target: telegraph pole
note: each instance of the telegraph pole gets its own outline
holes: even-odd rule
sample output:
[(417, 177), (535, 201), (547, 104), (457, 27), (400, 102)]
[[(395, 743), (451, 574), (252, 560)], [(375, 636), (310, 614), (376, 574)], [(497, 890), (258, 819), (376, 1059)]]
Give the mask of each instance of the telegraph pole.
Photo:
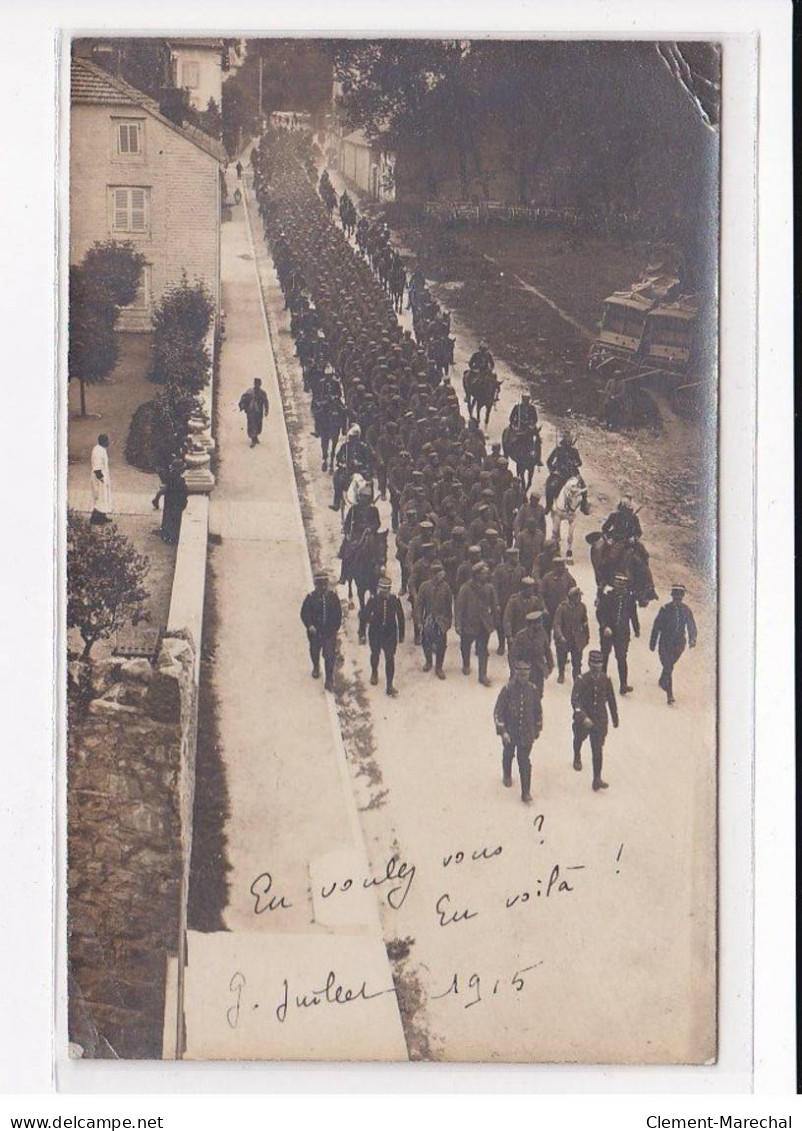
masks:
[(261, 121), (263, 113), (263, 66), (264, 60), (262, 55), (260, 53), (259, 62), (259, 106), (260, 126), (261, 128)]

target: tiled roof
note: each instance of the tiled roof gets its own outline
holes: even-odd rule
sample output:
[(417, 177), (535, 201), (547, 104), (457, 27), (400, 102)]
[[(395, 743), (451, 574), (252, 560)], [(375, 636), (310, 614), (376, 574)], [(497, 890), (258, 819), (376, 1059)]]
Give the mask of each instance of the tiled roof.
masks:
[(198, 128), (187, 123), (178, 126), (163, 114), (155, 101), (123, 80), (107, 73), (103, 68), (82, 58), (73, 58), (71, 62), (71, 103), (118, 105), (133, 105), (141, 107), (161, 122), (222, 163), (227, 163), (228, 158), (223, 144)]

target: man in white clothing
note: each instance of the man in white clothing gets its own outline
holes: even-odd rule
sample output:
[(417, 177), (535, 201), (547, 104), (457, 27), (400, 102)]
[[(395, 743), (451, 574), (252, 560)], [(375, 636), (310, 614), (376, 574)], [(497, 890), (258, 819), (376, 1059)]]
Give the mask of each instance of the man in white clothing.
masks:
[(106, 434), (100, 434), (91, 454), (91, 482), (93, 501), (93, 509), (90, 518), (90, 523), (94, 525), (104, 524), (111, 521), (112, 500), (110, 475), (108, 455), (109, 439)]

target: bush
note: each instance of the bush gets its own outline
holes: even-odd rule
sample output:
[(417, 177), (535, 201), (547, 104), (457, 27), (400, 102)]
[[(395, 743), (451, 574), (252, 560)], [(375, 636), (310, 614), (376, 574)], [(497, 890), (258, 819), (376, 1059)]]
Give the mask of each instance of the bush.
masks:
[(146, 257), (135, 249), (135, 245), (130, 241), (108, 240), (104, 242), (97, 241), (87, 252), (82, 262), (82, 267), (94, 281), (99, 290), (105, 294), (111, 303), (118, 307), (126, 306), (134, 302), (142, 271), (146, 264)]
[(96, 640), (108, 638), (129, 620), (133, 625), (150, 618), (143, 606), (150, 595), (144, 584), (149, 568), (148, 559), (137, 553), (129, 539), (119, 532), (115, 526), (92, 526), (88, 520), (70, 509), (68, 513), (67, 536), (67, 628), (78, 628), (84, 644), (82, 659), (87, 660)]
[(140, 406), (132, 417), (125, 448), (125, 456), (128, 463), (145, 472), (164, 474), (172, 461), (183, 454), (189, 432), (188, 427), (189, 418), (197, 409), (195, 397), (189, 389), (170, 384), (155, 399)]

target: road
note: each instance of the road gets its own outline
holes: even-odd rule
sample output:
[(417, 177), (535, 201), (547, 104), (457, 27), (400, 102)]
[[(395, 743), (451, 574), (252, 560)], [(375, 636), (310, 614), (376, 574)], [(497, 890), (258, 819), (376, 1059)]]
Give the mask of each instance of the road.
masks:
[[(354, 610), (345, 619), (337, 705), (362, 830), (375, 876), (384, 874), (389, 860), (404, 861), (407, 879), (388, 899), (388, 885), (380, 889), (382, 926), (395, 971), (409, 1054), (440, 1059), (620, 1063), (703, 1063), (715, 1054), (715, 615), (706, 583), (682, 570), (700, 629), (700, 646), (684, 658), (675, 677), (678, 705), (669, 710), (656, 683), (660, 667), (646, 645), (657, 605), (642, 613), (643, 635), (630, 649), (633, 694), (620, 704), (622, 726), (607, 741), (605, 775), (611, 788), (601, 795), (591, 792), (589, 766), (579, 775), (571, 769), (570, 685), (548, 681), (544, 697), (545, 728), (533, 751), (533, 807), (522, 805), (515, 791), (501, 788), (500, 746), (492, 722), (492, 704), (507, 675), (507, 659), (491, 655), (489, 690), (462, 676), (452, 633), (443, 684), (422, 672), (422, 653), (409, 642), (399, 649), (396, 701), (369, 686), (367, 648), (358, 644)], [(338, 570), (339, 518), (330, 511), (331, 480), (320, 468), (320, 455), (275, 272), (261, 240), (258, 213), (252, 211), (257, 257), (309, 547), (315, 564)], [(591, 451), (582, 451), (593, 516), (581, 519), (575, 544), (578, 560), (572, 570), (592, 609), (593, 580), (583, 535), (594, 528), (618, 499), (622, 487), (597, 475)], [(664, 600), (680, 566), (643, 511), (658, 591)], [(501, 365), (502, 396), (489, 430), (494, 440), (522, 390), (516, 377)], [(467, 326), (457, 324), (456, 376), (477, 344)], [(306, 664), (295, 642), (281, 637), (287, 665), (297, 665), (297, 680), (306, 679)], [(383, 523), (389, 527), (389, 506), (381, 504)], [(395, 558), (389, 572), (398, 583)]]

